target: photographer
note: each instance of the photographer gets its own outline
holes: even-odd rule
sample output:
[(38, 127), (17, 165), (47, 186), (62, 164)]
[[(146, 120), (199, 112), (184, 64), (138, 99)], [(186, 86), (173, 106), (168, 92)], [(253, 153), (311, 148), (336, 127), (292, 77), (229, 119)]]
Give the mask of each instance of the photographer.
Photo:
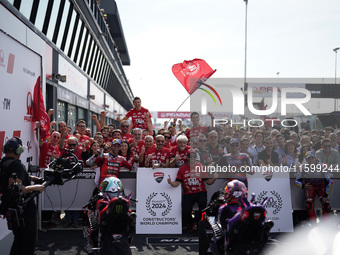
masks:
[[(17, 183), (19, 184), (19, 188), (21, 187), (24, 198), (30, 193), (34, 191), (42, 192), (46, 188), (42, 185), (31, 185), (31, 180), (37, 180), (37, 176), (32, 178), (28, 174), (25, 167), (19, 159), (24, 150), (20, 138), (15, 137), (8, 140), (4, 146), (5, 157), (1, 159), (1, 180), (4, 190), (1, 198), (2, 200), (2, 206), (6, 206), (3, 201), (9, 201), (11, 197), (11, 187)], [(13, 229), (14, 239), (11, 249), (10, 255), (16, 255), (34, 254), (36, 242), (37, 222), (37, 211), (35, 203), (32, 198), (22, 209), (22, 213), (18, 212), (19, 219), (23, 220), (24, 224), (22, 224), (17, 228)], [(16, 179), (11, 178), (13, 174), (16, 174)]]

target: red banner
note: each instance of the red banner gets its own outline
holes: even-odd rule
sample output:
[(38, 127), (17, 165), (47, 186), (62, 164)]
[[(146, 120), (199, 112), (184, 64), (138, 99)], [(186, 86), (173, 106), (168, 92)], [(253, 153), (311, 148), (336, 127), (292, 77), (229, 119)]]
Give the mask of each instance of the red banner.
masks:
[(216, 70), (217, 69), (213, 70), (204, 60), (200, 59), (192, 59), (194, 60), (186, 61), (173, 65), (172, 70), (173, 73), (185, 88), (190, 95), (199, 87), (198, 81), (202, 80), (202, 82), (206, 81)]
[(50, 127), (50, 120), (45, 108), (43, 97), (40, 85), (40, 76), (39, 76), (35, 85), (34, 92), (33, 101), (34, 99), (34, 120), (40, 122), (40, 134), (42, 139), (45, 139), (48, 135), (48, 134)]

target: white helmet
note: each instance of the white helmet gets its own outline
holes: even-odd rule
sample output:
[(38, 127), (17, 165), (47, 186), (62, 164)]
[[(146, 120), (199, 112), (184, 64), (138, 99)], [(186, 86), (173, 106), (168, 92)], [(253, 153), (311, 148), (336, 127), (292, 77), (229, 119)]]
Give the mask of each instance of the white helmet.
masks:
[(111, 197), (115, 197), (119, 195), (124, 195), (124, 191), (122, 183), (117, 177), (106, 177), (102, 182), (100, 186), (102, 192), (108, 193), (110, 196)]

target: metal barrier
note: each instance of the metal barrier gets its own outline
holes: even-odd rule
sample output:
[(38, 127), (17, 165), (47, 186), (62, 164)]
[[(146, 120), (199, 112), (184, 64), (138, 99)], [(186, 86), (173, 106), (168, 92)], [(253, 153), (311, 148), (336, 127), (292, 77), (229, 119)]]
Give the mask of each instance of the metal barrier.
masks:
[[(94, 182), (95, 172), (90, 169), (85, 169), (77, 178), (66, 183), (62, 186), (50, 186), (45, 189), (41, 196), (41, 210), (82, 210), (82, 206), (87, 203), (92, 196), (92, 192), (96, 186)], [(293, 210), (305, 210), (305, 204), (304, 191), (294, 185), (295, 178), (290, 178), (292, 205)], [(136, 173), (132, 173), (126, 170), (120, 170), (119, 177), (123, 183), (124, 189), (126, 194), (133, 192), (133, 197), (136, 197)], [(340, 198), (335, 195), (340, 193), (340, 179), (333, 179), (334, 184), (330, 194), (330, 203), (333, 210), (340, 210)], [(225, 179), (217, 179), (213, 185), (206, 185), (208, 193), (208, 201), (209, 201), (213, 193), (224, 187)], [(320, 203), (316, 201), (316, 208), (320, 208)], [(137, 171), (143, 171), (142, 167)]]

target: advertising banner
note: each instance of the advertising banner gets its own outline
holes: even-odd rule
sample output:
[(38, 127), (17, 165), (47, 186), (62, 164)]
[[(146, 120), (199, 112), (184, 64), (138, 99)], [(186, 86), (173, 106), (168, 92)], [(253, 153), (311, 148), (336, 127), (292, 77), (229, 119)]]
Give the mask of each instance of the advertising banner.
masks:
[[(2, 120), (0, 128), (0, 156), (3, 152), (2, 149), (6, 141), (14, 136), (20, 137), (23, 143), (24, 151), (21, 155), (21, 161), (26, 167), (30, 164), (37, 165), (37, 143), (34, 130), (35, 124), (33, 120), (33, 91), (38, 78), (41, 74), (41, 57), (21, 44), (0, 31), (0, 90), (1, 100), (0, 115)], [(0, 240), (9, 233), (6, 220), (0, 219)]]
[(291, 197), (290, 181), (289, 176), (289, 172), (286, 172), (281, 169), (271, 173), (267, 173), (257, 172), (252, 175), (247, 175), (249, 188), (248, 191), (248, 195), (255, 193), (256, 197), (255, 199), (257, 202), (261, 202), (267, 197), (269, 198), (266, 205), (267, 215), (267, 220), (270, 220), (274, 222), (274, 226), (271, 230), (271, 232), (293, 232), (292, 210)]
[(136, 190), (138, 202), (136, 206), (137, 219), (136, 226), (136, 234), (182, 234), (181, 203), (181, 185), (175, 188), (169, 185), (167, 181), (169, 174), (172, 180), (175, 180), (178, 169), (176, 168), (164, 168), (158, 169), (142, 168), (137, 170), (137, 188)]

